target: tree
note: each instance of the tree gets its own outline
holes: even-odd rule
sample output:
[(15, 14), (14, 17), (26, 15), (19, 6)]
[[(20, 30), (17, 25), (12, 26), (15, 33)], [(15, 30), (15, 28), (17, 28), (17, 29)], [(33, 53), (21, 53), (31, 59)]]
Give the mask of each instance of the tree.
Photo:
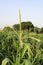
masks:
[[(25, 22), (21, 22), (21, 29), (24, 30), (29, 29), (27, 30), (33, 32), (34, 30), (34, 25), (29, 21)], [(17, 24), (13, 25), (13, 27), (14, 29), (19, 30), (20, 25), (18, 24)]]
[(34, 32), (39, 33), (40, 33), (40, 28), (36, 27), (34, 27)]
[(43, 33), (43, 26), (40, 31), (40, 33)]
[(13, 28), (9, 27), (11, 26), (6, 26), (6, 28), (5, 26), (3, 30), (6, 31), (13, 31)]
[(20, 28), (19, 24), (15, 24), (14, 26), (13, 24), (13, 29), (18, 30), (20, 29), (19, 26)]

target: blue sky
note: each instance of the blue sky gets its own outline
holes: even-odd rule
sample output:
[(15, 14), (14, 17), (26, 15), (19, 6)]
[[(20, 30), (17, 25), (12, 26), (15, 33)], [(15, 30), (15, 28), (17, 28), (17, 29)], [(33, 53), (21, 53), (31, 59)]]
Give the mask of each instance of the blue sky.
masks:
[(43, 0), (0, 0), (0, 28), (2, 28), (7, 25), (15, 25), (13, 24), (18, 23), (18, 13), (19, 7), (21, 11), (22, 21), (31, 21), (35, 26), (42, 27), (43, 25)]

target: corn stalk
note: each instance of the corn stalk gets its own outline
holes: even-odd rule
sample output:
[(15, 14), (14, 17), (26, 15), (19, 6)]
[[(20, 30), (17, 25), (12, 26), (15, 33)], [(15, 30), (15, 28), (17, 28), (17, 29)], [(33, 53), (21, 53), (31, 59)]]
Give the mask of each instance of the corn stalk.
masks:
[(20, 42), (20, 48), (24, 47), (23, 46), (22, 41), (22, 35), (21, 24), (21, 17), (20, 8), (19, 10), (19, 17), (20, 29), (20, 38), (19, 36)]

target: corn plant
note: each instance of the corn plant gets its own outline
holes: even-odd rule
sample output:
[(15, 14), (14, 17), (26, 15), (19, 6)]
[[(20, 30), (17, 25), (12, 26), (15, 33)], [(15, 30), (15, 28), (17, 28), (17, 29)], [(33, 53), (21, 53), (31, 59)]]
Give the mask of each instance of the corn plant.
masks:
[[(7, 55), (4, 60), (3, 60), (1, 65), (36, 65), (37, 64), (37, 65), (41, 65), (40, 61), (43, 60), (43, 53), (42, 52), (43, 52), (43, 49), (40, 48), (40, 45), (41, 45), (41, 40), (36, 38), (36, 37), (29, 36), (27, 33), (26, 35), (23, 34), (25, 32), (21, 30), (21, 14), (20, 14), (20, 10), (19, 10), (19, 22), (20, 22), (20, 31), (18, 32), (16, 30), (14, 30), (14, 33), (12, 34), (12, 33), (8, 35), (7, 39), (6, 39), (7, 41), (5, 41), (10, 43), (8, 40), (8, 39), (12, 39), (13, 38), (13, 46), (15, 48), (14, 50), (10, 51), (11, 54), (12, 54), (12, 59), (9, 58)], [(27, 42), (26, 40), (31, 40), (31, 42), (30, 41)], [(9, 53), (9, 47), (8, 47), (8, 53)], [(12, 46), (10, 45), (11, 48)], [(14, 53), (12, 51), (14, 51)], [(15, 39), (15, 38), (17, 38)], [(19, 40), (17, 41), (17, 40)], [(14, 54), (14, 53), (16, 53)], [(29, 32), (28, 33), (29, 33)], [(13, 36), (14, 35), (14, 36)], [(25, 41), (24, 40), (25, 40)], [(15, 50), (15, 51), (14, 50)]]

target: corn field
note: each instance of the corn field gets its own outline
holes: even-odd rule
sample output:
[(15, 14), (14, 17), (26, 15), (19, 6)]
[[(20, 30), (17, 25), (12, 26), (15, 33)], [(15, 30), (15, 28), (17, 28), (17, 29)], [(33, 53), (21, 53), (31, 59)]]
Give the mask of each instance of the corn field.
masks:
[(15, 30), (11, 31), (7, 32), (9, 31), (3, 31), (5, 30), (0, 31), (0, 65), (43, 65), (43, 34), (30, 33), (26, 30), (21, 30), (21, 19), (20, 10), (19, 13), (19, 17), (20, 27), (20, 31)]

